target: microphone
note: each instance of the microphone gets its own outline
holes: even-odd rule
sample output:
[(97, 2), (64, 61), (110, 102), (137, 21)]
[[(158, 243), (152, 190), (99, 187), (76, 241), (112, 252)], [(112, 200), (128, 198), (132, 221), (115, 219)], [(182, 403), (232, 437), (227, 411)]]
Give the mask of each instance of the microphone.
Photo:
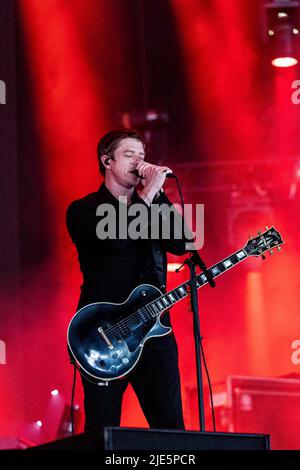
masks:
[[(138, 171), (136, 169), (130, 172), (132, 173), (138, 177), (141, 177), (139, 178), (144, 179), (144, 177), (139, 175)], [(174, 174), (170, 172), (169, 171), (166, 175), (166, 178), (176, 178), (175, 174)], [(165, 170), (165, 174), (167, 171), (168, 170)]]

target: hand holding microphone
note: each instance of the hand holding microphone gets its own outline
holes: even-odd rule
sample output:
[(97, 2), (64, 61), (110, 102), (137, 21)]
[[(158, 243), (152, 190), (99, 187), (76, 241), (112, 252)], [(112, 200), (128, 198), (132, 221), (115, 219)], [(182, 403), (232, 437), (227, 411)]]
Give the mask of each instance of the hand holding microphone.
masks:
[(143, 161), (138, 163), (135, 169), (134, 173), (137, 172), (137, 176), (140, 176), (143, 187), (144, 187), (141, 196), (150, 206), (155, 196), (161, 189), (165, 181), (166, 177), (172, 177), (172, 170), (165, 166), (160, 166), (154, 165)]
[[(165, 170), (166, 176), (166, 178), (176, 178), (175, 174), (173, 173), (171, 173)], [(133, 170), (131, 173), (135, 174), (136, 176), (142, 178), (140, 179), (144, 179), (144, 176), (140, 176), (137, 170)]]

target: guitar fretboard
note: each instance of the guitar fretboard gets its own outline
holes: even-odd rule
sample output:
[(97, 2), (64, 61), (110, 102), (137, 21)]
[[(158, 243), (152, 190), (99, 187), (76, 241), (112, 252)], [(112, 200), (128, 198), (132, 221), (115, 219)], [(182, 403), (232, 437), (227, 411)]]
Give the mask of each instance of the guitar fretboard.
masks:
[[(158, 316), (158, 315), (167, 310), (179, 301), (188, 296), (190, 289), (190, 281), (186, 281), (174, 289), (163, 295), (146, 305), (147, 310), (149, 311), (152, 317)], [(247, 258), (248, 255), (245, 249), (241, 249), (228, 257), (209, 268), (208, 271), (213, 279), (227, 271), (240, 262)], [(196, 276), (196, 285), (198, 289), (208, 283), (206, 275), (202, 272)]]

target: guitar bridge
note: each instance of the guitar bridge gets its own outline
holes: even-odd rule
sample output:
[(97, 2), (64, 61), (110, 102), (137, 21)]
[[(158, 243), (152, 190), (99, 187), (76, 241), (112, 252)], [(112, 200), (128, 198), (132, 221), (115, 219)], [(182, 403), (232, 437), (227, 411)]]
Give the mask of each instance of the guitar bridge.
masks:
[(98, 330), (100, 334), (106, 343), (109, 348), (109, 349), (113, 349), (114, 347), (107, 337), (102, 327), (99, 327)]

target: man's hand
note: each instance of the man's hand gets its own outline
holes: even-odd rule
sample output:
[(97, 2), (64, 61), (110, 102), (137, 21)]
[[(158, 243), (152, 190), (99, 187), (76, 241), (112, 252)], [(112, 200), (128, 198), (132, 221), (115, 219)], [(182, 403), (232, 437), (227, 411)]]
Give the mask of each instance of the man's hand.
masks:
[(136, 170), (138, 171), (139, 175), (143, 177), (141, 180), (142, 184), (144, 187), (140, 195), (145, 201), (149, 205), (151, 204), (155, 196), (161, 189), (165, 181), (167, 173), (172, 173), (171, 169), (167, 167), (154, 165), (143, 161), (136, 166)]

